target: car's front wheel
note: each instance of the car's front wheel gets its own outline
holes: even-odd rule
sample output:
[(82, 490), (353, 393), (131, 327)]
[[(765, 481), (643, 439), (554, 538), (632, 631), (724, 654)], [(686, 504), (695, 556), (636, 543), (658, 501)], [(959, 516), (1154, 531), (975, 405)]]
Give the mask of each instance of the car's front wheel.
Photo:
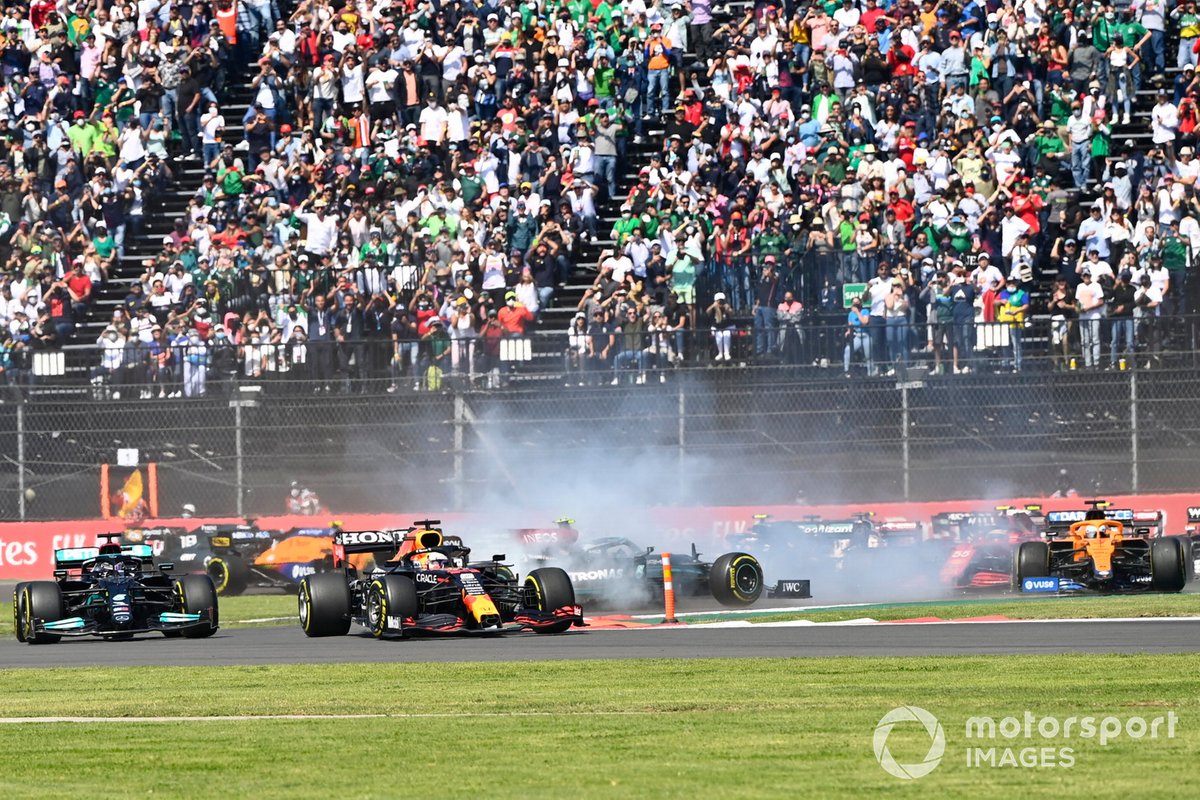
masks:
[(30, 644), (51, 644), (61, 641), (60, 635), (45, 632), (35, 633), (33, 628), (34, 620), (53, 621), (63, 619), (65, 615), (63, 596), (59, 585), (53, 581), (35, 581), (23, 585), (17, 613), (19, 630), (17, 638)]
[(375, 638), (382, 638), (388, 630), (389, 617), (403, 619), (417, 616), (419, 609), (416, 585), (412, 579), (405, 575), (385, 575), (373, 581), (367, 592), (366, 611), (368, 627)]
[(722, 605), (730, 607), (738, 607), (751, 605), (760, 597), (764, 584), (764, 575), (761, 565), (753, 555), (741, 552), (735, 552), (722, 555), (713, 563), (709, 573), (709, 589), (714, 598)]
[[(547, 567), (534, 570), (527, 575), (524, 585), (525, 593), (525, 601), (528, 606), (544, 612), (552, 612), (557, 609), (575, 604), (575, 595), (570, 578), (563, 569), (552, 567)], [(565, 620), (551, 625), (533, 629), (538, 633), (563, 633), (571, 627), (573, 621)]]
[(176, 580), (176, 590), (182, 613), (207, 615), (210, 621), (208, 625), (197, 625), (182, 629), (182, 635), (187, 638), (204, 638), (212, 636), (219, 628), (219, 614), (217, 592), (210, 578), (205, 575), (184, 575)]

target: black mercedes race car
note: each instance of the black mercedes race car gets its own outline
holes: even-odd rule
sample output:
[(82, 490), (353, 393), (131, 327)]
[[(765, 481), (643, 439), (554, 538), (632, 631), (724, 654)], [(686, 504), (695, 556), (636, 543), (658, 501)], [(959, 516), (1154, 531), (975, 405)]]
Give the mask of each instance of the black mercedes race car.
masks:
[[(470, 551), (458, 537), (444, 536), (436, 520), (423, 520), (408, 530), (340, 532), (334, 537), (334, 571), (308, 576), (300, 581), (299, 615), (302, 628), (309, 637), (345, 635), (353, 621), (367, 628), (377, 638), (415, 633), (501, 633), (526, 629), (539, 633), (559, 633), (584, 624), (581, 607), (577, 605), (571, 581), (562, 569), (536, 568), (521, 583), (501, 554), (485, 562), (470, 562)], [(354, 554), (371, 554), (374, 566), (362, 572), (348, 560)]]
[(169, 637), (203, 638), (212, 635), (218, 628), (217, 595), (208, 577), (196, 575), (173, 576), (171, 563), (154, 564), (150, 545), (119, 545), (120, 533), (100, 536), (107, 541), (98, 548), (72, 548), (55, 551), (54, 580), (17, 583), (14, 592), (14, 618), (17, 640), (31, 644), (56, 643), (64, 636), (98, 636), (114, 639), (127, 639), (138, 633), (160, 632)]
[[(653, 547), (641, 547), (623, 537), (604, 537), (557, 556), (580, 596), (618, 605), (634, 600), (662, 597), (663, 577), (662, 555), (655, 552)], [(764, 574), (758, 559), (748, 553), (733, 552), (722, 555), (713, 562), (702, 561), (693, 544), (690, 554), (670, 554), (675, 591), (678, 596), (711, 596), (723, 605), (733, 607), (747, 606), (758, 600), (764, 589)]]

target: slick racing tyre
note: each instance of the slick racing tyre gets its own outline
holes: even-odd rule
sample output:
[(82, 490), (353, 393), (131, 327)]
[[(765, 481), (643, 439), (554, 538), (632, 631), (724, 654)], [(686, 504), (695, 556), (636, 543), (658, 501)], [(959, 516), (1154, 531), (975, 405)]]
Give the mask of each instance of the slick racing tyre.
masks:
[(180, 632), (187, 638), (204, 638), (212, 636), (219, 628), (219, 614), (217, 593), (212, 581), (205, 575), (185, 575), (176, 580), (175, 587), (182, 613), (207, 615), (211, 610), (211, 623), (207, 625), (198, 625), (184, 629)]
[(368, 590), (366, 601), (366, 611), (367, 625), (374, 638), (382, 638), (388, 631), (389, 617), (403, 619), (417, 616), (419, 609), (416, 585), (412, 579), (405, 575), (385, 575), (374, 580)]
[(55, 634), (33, 632), (33, 620), (38, 619), (45, 621), (56, 621), (64, 618), (65, 614), (62, 592), (58, 584), (52, 581), (38, 581), (23, 584), (18, 600), (17, 621), (17, 638), (30, 644), (50, 644), (59, 642), (62, 636)]
[(709, 588), (712, 595), (721, 605), (729, 607), (738, 607), (751, 605), (761, 596), (764, 583), (764, 575), (760, 564), (754, 556), (740, 551), (722, 555), (713, 563), (709, 573)]
[[(534, 570), (527, 575), (524, 585), (526, 605), (545, 612), (551, 612), (559, 608), (575, 605), (575, 594), (569, 577), (564, 570), (554, 567), (547, 567)], [(567, 620), (544, 627), (534, 629), (536, 633), (563, 633), (571, 627), (571, 621)]]
[(1186, 551), (1181, 542), (1174, 536), (1151, 541), (1150, 555), (1151, 577), (1151, 589), (1162, 592), (1181, 592), (1187, 581), (1187, 571), (1185, 563)]
[(1021, 543), (1014, 556), (1014, 589), (1019, 590), (1025, 578), (1033, 578), (1048, 577), (1050, 573), (1050, 546), (1045, 542), (1030, 541)]
[(351, 594), (345, 573), (339, 570), (305, 577), (300, 583), (298, 597), (300, 622), (305, 634), (310, 637), (317, 637), (345, 635), (350, 629)]
[(213, 556), (208, 562), (206, 572), (211, 579), (218, 595), (225, 596), (234, 596), (243, 593), (249, 584), (251, 577), (251, 571), (248, 565), (239, 557), (235, 555)]
[(1183, 552), (1184, 562), (1187, 582), (1191, 582), (1196, 579), (1195, 569), (1195, 545), (1191, 538), (1187, 536), (1168, 537), (1173, 538), (1178, 541)]
[(28, 582), (21, 582), (14, 585), (13, 598), (14, 629), (16, 637), (19, 642), (26, 642), (23, 624), (23, 593)]

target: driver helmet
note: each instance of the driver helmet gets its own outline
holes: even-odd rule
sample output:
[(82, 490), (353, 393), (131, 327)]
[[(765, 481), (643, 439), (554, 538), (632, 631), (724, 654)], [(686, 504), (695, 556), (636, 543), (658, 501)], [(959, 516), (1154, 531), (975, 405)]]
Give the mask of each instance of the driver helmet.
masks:
[(451, 565), (449, 558), (445, 555), (439, 552), (430, 552), (424, 556), (423, 562), (423, 567), (428, 570), (435, 570), (448, 569)]

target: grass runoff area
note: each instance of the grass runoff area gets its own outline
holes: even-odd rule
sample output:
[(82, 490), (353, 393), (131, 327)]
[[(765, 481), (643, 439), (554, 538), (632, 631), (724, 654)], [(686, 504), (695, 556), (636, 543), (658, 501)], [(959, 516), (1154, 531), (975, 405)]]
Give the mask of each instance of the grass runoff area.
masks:
[[(775, 798), (788, 797), (1157, 797), (1195, 794), (1194, 754), (1200, 750), (1200, 689), (1193, 655), (1084, 656), (689, 660), (152, 668), (56, 668), (0, 671), (0, 716), (120, 717), (303, 714), (387, 714), (383, 718), (158, 722), (0, 724), (0, 797), (318, 797)], [(876, 727), (890, 710), (915, 705), (936, 716), (945, 743), (940, 765), (923, 777), (906, 781), (885, 772), (875, 754)], [(917, 722), (900, 722), (882, 739), (892, 762), (910, 770), (925, 761), (934, 740)], [(967, 719), (984, 715), (996, 721), (995, 739), (967, 738)], [(1155, 739), (1129, 720), (1174, 716), (1173, 727), (1159, 723)], [(1071, 736), (1039, 734), (1048, 718), (1060, 726), (1075, 716)], [(981, 766), (968, 765), (969, 747), (994, 748)], [(1080, 736), (1082, 717), (1092, 717), (1105, 735)], [(1035, 721), (1030, 732), (1011, 730), (1028, 711)]]

